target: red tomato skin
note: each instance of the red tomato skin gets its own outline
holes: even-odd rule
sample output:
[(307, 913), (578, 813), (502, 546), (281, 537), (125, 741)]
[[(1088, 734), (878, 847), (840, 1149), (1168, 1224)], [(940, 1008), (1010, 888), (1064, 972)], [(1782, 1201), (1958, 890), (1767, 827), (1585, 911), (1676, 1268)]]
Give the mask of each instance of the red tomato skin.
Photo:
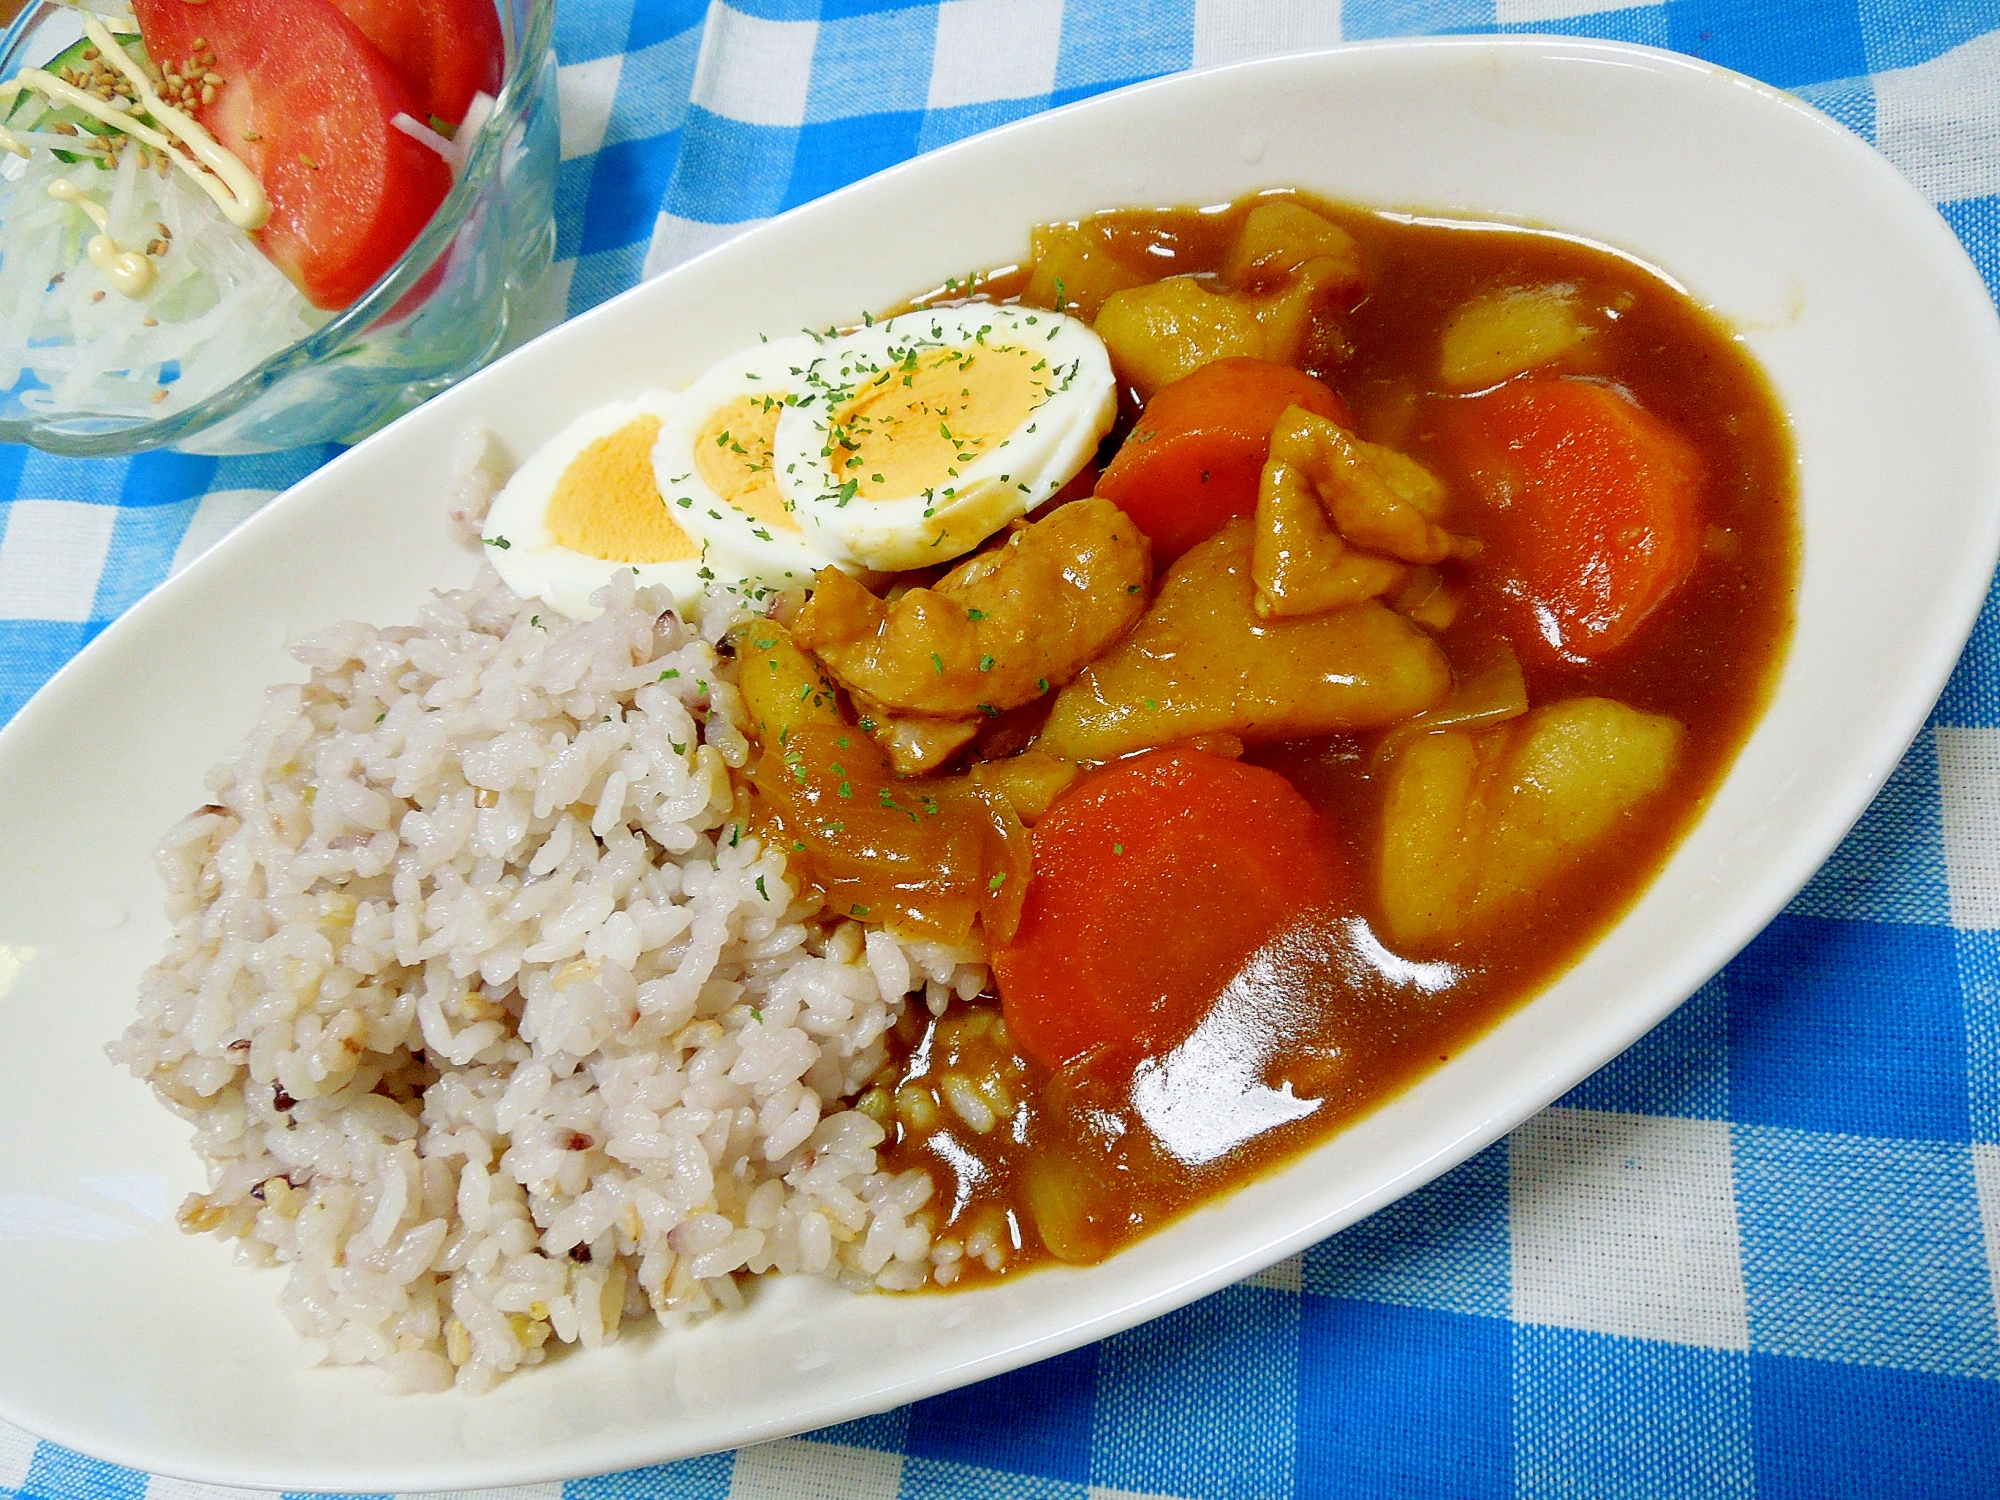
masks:
[(1029, 1055), (1054, 1068), (1101, 1048), (1162, 1051), (1187, 1034), (1257, 950), (1311, 912), (1354, 906), (1352, 877), (1333, 852), (1319, 813), (1278, 773), (1188, 748), (1169, 748), (1100, 767), (1062, 797), (1034, 829), (1034, 871), (1016, 940), (991, 955), (1009, 1031)]
[(1478, 564), (1529, 617), (1530, 629), (1521, 633), (1558, 661), (1577, 665), (1613, 654), (1691, 573), (1701, 554), (1700, 500), (1705, 467), (1692, 446), (1619, 386), (1583, 376), (1525, 378), (1457, 404), (1449, 436), (1488, 507), (1481, 534), (1488, 545)]
[(504, 71), (504, 43), (494, 0), (331, 0), (384, 55), (422, 105), (419, 120), (431, 115), (455, 125), (463, 120), (475, 92), (498, 96)]
[(149, 51), (162, 67), (192, 55), (196, 38), (205, 38), (225, 81), (214, 100), (196, 112), (201, 123), (256, 174), (271, 202), (271, 219), (256, 236), (264, 251), (318, 307), (335, 310), (347, 306), (385, 273), (427, 223), (451, 186), (450, 170), (439, 156), (389, 123), (398, 112), (418, 116), (421, 106), (375, 47), (326, 0), (135, 0), (134, 9)]

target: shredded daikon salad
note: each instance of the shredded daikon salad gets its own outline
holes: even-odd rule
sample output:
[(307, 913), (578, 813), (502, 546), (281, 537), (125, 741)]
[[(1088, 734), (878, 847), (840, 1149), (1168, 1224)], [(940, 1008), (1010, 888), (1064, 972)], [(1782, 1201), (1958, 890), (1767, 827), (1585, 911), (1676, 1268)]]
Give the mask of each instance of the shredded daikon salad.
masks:
[[(196, 404), (323, 324), (330, 315), (314, 307), (243, 232), (225, 220), (208, 198), (176, 172), (163, 180), (128, 152), (115, 171), (65, 163), (39, 149), (14, 172), (0, 170), (0, 303), (0, 388), (34, 411), (152, 416)], [(141, 299), (122, 296), (83, 250), (97, 229), (83, 210), (48, 193), (57, 180), (67, 180), (108, 211), (110, 236), (121, 244), (163, 244), (153, 288)]]
[[(323, 324), (331, 314), (316, 308), (187, 175), (134, 143), (77, 129), (81, 116), (25, 89), (2, 112), (8, 134), (28, 154), (0, 153), (0, 400), (35, 412), (154, 418), (195, 405)], [(130, 295), (88, 249), (98, 235), (152, 263), (142, 295)], [(112, 139), (124, 150), (102, 149)]]

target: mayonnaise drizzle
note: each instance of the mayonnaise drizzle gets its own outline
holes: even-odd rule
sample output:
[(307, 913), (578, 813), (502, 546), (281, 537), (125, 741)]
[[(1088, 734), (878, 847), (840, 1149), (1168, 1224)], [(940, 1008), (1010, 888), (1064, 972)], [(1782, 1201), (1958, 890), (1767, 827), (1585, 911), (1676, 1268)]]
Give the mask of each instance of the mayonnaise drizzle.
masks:
[[(0, 151), (6, 151), (25, 159), (31, 156), (31, 148), (16, 137), (4, 125), (0, 123)], [(0, 84), (0, 110), (6, 110), (23, 89), (23, 82), (18, 76)], [(24, 71), (37, 72), (41, 70), (30, 69)]]
[(48, 191), (51, 196), (82, 209), (100, 230), (86, 245), (86, 255), (118, 292), (129, 298), (142, 298), (156, 281), (157, 269), (149, 255), (121, 248), (109, 234), (109, 213), (68, 179), (60, 179), (50, 185)]
[[(77, 108), (163, 153), (211, 197), (230, 221), (248, 232), (262, 227), (270, 217), (270, 204), (259, 181), (242, 160), (220, 145), (197, 121), (159, 98), (146, 74), (99, 18), (86, 14), (83, 30), (100, 52), (131, 84), (138, 104), (168, 133), (152, 128), (127, 111), (121, 110), (41, 69), (25, 68), (0, 91), (0, 105), (29, 86), (55, 101)], [(0, 148), (28, 154), (13, 136), (0, 127)]]

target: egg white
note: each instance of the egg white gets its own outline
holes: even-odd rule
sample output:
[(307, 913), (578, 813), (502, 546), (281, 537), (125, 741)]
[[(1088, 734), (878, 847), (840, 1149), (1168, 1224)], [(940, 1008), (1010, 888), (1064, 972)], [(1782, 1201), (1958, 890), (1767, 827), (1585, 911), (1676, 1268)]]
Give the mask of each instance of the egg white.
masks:
[(635, 398), (599, 406), (572, 421), (525, 460), (491, 504), (482, 529), (487, 555), (506, 584), (524, 598), (538, 598), (559, 612), (578, 620), (592, 619), (601, 612), (589, 598), (623, 569), (635, 573), (637, 587), (667, 587), (683, 614), (693, 608), (706, 582), (702, 558), (645, 563), (594, 557), (560, 544), (551, 533), (546, 513), (567, 468), (593, 443), (648, 415), (667, 421), (677, 400), (673, 393), (651, 390)]
[(701, 436), (715, 414), (740, 397), (779, 403), (801, 383), (798, 375), (821, 350), (810, 336), (803, 335), (744, 348), (714, 364), (681, 395), (661, 429), (653, 454), (656, 478), (672, 517), (707, 550), (711, 568), (771, 590), (809, 584), (815, 572), (836, 561), (810, 539), (790, 511), (782, 485), (776, 497), (787, 508), (783, 521), (755, 514), (728, 499), (703, 479), (699, 443), (716, 441)]
[[(970, 304), (912, 312), (842, 336), (818, 339), (795, 400), (779, 420), (776, 439), (777, 476), (805, 532), (819, 549), (844, 564), (894, 571), (940, 563), (970, 550), (1001, 527), (1046, 501), (1084, 467), (1115, 420), (1117, 389), (1102, 340), (1082, 321), (1032, 307)], [(914, 492), (871, 498), (856, 491), (854, 475), (835, 469), (842, 457), (834, 427), (858, 395), (892, 386), (913, 355), (920, 361), (933, 351), (1019, 348), (1044, 361), (1048, 390), (1026, 418), (966, 462), (926, 476)]]

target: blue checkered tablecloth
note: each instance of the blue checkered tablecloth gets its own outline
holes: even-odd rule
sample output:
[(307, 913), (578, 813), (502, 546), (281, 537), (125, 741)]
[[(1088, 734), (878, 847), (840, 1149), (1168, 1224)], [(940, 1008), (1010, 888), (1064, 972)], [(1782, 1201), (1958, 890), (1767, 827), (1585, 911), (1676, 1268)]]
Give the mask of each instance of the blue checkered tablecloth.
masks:
[[(1645, 1497), (2000, 1497), (2000, 601), (1991, 604), (1929, 724), (1872, 810), (1813, 883), (1729, 968), (1637, 1047), (1506, 1140), (1419, 1193), (1288, 1263), (1159, 1321), (1023, 1372), (809, 1437), (533, 1493), (575, 1500), (710, 1496)], [(1680, 49), (1796, 90), (1875, 143), (1933, 200), (2000, 292), (2000, 0), (1340, 0), (737, 0), (561, 0), (560, 280), (573, 313), (772, 214), (935, 145), (1082, 96), (1178, 69), (1346, 39), (1451, 31), (1546, 31), (1627, 39)], [(0, 722), (121, 610), (328, 454), (78, 462), (0, 447)], [(109, 1467), (0, 1426), (0, 1492), (68, 1500), (198, 1496), (200, 1488)]]

